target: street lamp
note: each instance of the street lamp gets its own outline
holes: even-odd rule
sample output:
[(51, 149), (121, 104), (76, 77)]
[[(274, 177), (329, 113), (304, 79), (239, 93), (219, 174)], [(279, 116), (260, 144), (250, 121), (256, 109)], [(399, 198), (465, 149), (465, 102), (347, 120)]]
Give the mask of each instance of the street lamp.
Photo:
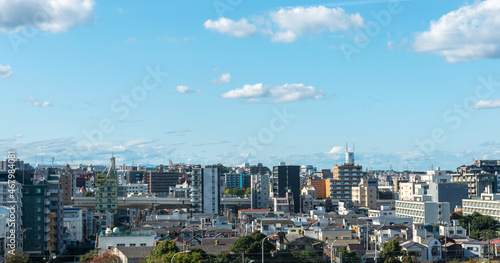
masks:
[(331, 263), (333, 263), (333, 251), (332, 253), (334, 243), (338, 240), (334, 240), (330, 245), (329, 247), (330, 249), (330, 253)]
[(174, 254), (171, 260), (171, 263), (175, 262), (173, 261), (175, 256), (178, 254), (183, 253), (188, 253), (192, 251), (188, 250), (186, 251), (181, 251)]
[(262, 252), (262, 263), (264, 263), (264, 241), (269, 237), (264, 237), (266, 238), (263, 238), (261, 242)]

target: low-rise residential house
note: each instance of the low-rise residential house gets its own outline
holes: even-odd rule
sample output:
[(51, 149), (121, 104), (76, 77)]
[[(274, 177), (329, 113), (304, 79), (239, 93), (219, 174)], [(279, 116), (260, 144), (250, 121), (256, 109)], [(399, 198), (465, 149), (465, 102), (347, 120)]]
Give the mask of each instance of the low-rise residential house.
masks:
[(146, 246), (144, 247), (117, 247), (113, 248), (112, 252), (113, 254), (118, 256), (120, 259), (122, 263), (136, 263), (143, 262), (148, 256), (151, 251), (155, 249), (155, 247), (153, 246)]
[(384, 243), (389, 239), (395, 237), (401, 237), (407, 240), (411, 240), (412, 238), (412, 232), (410, 227), (402, 225), (396, 225), (392, 226), (384, 226), (377, 228), (374, 229), (374, 233), (372, 237), (373, 241), (376, 245), (377, 249), (380, 250), (382, 246), (383, 242)]
[(320, 256), (322, 251), (323, 251), (323, 244), (324, 242), (318, 239), (300, 235), (290, 235), (292, 236), (288, 236), (284, 239), (284, 243), (285, 244), (281, 245), (279, 239), (277, 242), (277, 248), (279, 248), (283, 247), (285, 251), (289, 251), (289, 250), (293, 249), (300, 252), (305, 252), (303, 251), (309, 250), (316, 253)]
[(372, 209), (371, 208), (368, 212), (368, 216), (373, 218), (374, 217), (394, 217), (395, 215), (395, 211), (394, 209), (393, 211), (391, 206), (383, 206), (385, 205), (381, 206), (380, 210)]
[(289, 219), (269, 218), (263, 218), (259, 220), (259, 225), (258, 227), (254, 227), (255, 230), (260, 230), (263, 234), (267, 235), (282, 231), (286, 233), (288, 228), (292, 228), (294, 227), (294, 223), (293, 221)]
[(415, 258), (415, 262), (423, 262), (427, 260), (427, 248), (425, 245), (412, 241), (407, 241), (400, 244), (402, 250), (407, 251), (408, 255), (414, 258)]
[(410, 225), (413, 223), (413, 219), (412, 218), (404, 217), (386, 216), (384, 217), (372, 217), (373, 226), (374, 225), (384, 226), (393, 225)]
[(430, 261), (438, 260), (442, 258), (442, 250), (441, 243), (437, 239), (433, 237), (430, 237), (425, 239), (420, 243), (427, 247), (427, 260)]
[(319, 239), (323, 241), (330, 240), (339, 240), (354, 239), (356, 234), (354, 230), (340, 229), (320, 229), (319, 233), (318, 238)]
[(102, 250), (125, 247), (154, 247), (155, 245), (156, 235), (154, 231), (143, 231), (131, 232), (127, 231), (123, 232), (113, 232), (110, 230), (105, 233), (101, 233), (98, 237), (96, 247)]
[(464, 257), (477, 257), (481, 258), (486, 256), (488, 252), (488, 242), (482, 241), (470, 241), (468, 242), (464, 242), (461, 244), (464, 250)]

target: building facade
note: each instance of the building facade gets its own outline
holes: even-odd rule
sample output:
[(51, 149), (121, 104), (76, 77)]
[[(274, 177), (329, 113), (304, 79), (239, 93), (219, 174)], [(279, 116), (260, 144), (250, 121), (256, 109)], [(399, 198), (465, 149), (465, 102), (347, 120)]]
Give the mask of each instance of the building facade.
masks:
[(251, 209), (267, 209), (269, 206), (269, 174), (262, 174), (253, 174), (251, 178)]
[[(277, 197), (282, 198), (286, 197), (289, 190), (290, 190), (293, 196), (293, 200), (294, 204), (300, 204), (300, 175), (299, 177), (300, 170), (300, 166), (296, 165), (286, 165), (282, 162), (279, 166), (274, 166), (271, 184), (272, 184), (272, 193), (273, 197)], [(300, 205), (295, 205), (293, 213), (298, 213), (300, 209)]]
[(377, 209), (378, 182), (378, 180), (374, 178), (361, 179), (360, 185), (352, 187), (352, 200), (354, 204), (360, 207), (367, 207), (371, 209)]
[(396, 200), (396, 217), (407, 217), (412, 219), (414, 223), (424, 223), (431, 224), (450, 223), (450, 210), (449, 203), (445, 202), (442, 203), (438, 202), (415, 200), (416, 201), (406, 201)]

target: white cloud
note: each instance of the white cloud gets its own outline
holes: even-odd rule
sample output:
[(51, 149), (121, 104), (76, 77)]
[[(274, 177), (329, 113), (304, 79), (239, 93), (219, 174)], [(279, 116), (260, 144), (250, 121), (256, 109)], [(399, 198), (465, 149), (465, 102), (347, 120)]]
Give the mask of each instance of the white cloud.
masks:
[(268, 17), (255, 17), (252, 24), (247, 19), (243, 18), (237, 22), (227, 18), (221, 18), (215, 21), (207, 20), (204, 24), (205, 28), (222, 33), (238, 37), (246, 37), (258, 32), (265, 36), (270, 35), (272, 42), (281, 42), (290, 43), (296, 41), (299, 36), (306, 34), (320, 34), (326, 31), (332, 32), (341, 31), (346, 31), (363, 27), (364, 25), (364, 20), (359, 13), (354, 14), (350, 14), (340, 7), (334, 8), (328, 8), (320, 5), (316, 7), (298, 7), (282, 9), (276, 12), (270, 13)]
[(297, 101), (307, 99), (313, 99), (315, 100), (320, 99), (324, 96), (324, 92), (311, 86), (306, 86), (302, 83), (298, 84), (286, 84), (278, 86), (265, 86), (261, 83), (252, 85), (248, 84), (243, 87), (244, 88), (231, 90), (221, 95), (222, 98), (235, 99), (247, 99), (247, 102), (258, 102), (267, 97), (271, 103), (283, 103)]
[(432, 52), (445, 57), (448, 62), (453, 63), (490, 58), (500, 58), (500, 18), (498, 14), (500, 13), (500, 1), (494, 0), (486, 0), (484, 1), (474, 1), (473, 4), (462, 7), (443, 16), (438, 21), (431, 21), (429, 30), (417, 34), (413, 46), (416, 52)]
[(292, 31), (281, 31), (272, 35), (271, 40), (273, 42), (279, 42), (290, 43), (296, 41), (297, 37), (298, 37), (297, 34)]
[(500, 99), (495, 99), (497, 100), (481, 100), (474, 104), (469, 107), (476, 109), (487, 108), (500, 108)]
[(16, 33), (26, 27), (31, 27), (35, 26), (38, 29), (55, 33), (65, 32), (71, 27), (76, 25), (85, 23), (93, 17), (93, 9), (95, 4), (94, 0), (76, 0), (54, 1), (22, 0), (13, 1), (9, 0), (0, 1), (0, 30), (9, 33)]
[(335, 146), (328, 152), (326, 153), (329, 154), (334, 154), (334, 155), (342, 153), (344, 148), (343, 146)]
[(222, 17), (217, 20), (208, 20), (204, 23), (204, 27), (209, 30), (216, 31), (220, 33), (227, 34), (237, 37), (245, 37), (249, 36), (253, 34), (257, 31), (257, 27), (255, 25), (251, 24), (244, 18), (240, 19), (239, 21), (235, 21), (224, 17)]
[(212, 80), (212, 83), (216, 85), (221, 85), (227, 83), (231, 83), (231, 77), (230, 73), (223, 73), (219, 78)]
[(178, 85), (175, 90), (172, 91), (177, 92), (182, 94), (189, 93), (201, 93), (203, 92), (199, 89), (194, 89), (187, 87), (189, 86), (183, 85)]
[(260, 98), (268, 96), (268, 91), (266, 87), (264, 87), (262, 83), (259, 83), (254, 85), (247, 84), (242, 87), (244, 88), (231, 90), (221, 95), (222, 98), (234, 99), (239, 98)]
[(387, 44), (387, 46), (389, 50), (393, 50), (394, 41), (388, 41)]
[(36, 98), (32, 96), (28, 96), (30, 97), (27, 97), (27, 100), (31, 102), (32, 106), (37, 107), (47, 107), (52, 106), (52, 102), (50, 101), (44, 101)]
[(136, 38), (132, 36), (133, 37), (128, 38), (125, 42), (127, 45), (127, 43), (131, 43), (136, 42)]
[(12, 74), (12, 70), (10, 66), (8, 65), (6, 66), (0, 65), (0, 78), (6, 78), (11, 76)]
[(327, 8), (323, 6), (319, 6), (317, 7), (310, 7), (306, 8), (302, 7), (298, 7), (287, 9), (283, 9), (271, 14), (271, 20), (275, 23), (279, 30), (273, 38), (276, 42), (277, 38), (282, 38), (285, 42), (293, 42), (297, 35), (300, 35), (306, 33), (318, 34), (325, 31), (335, 32), (336, 31), (346, 31), (355, 28), (359, 28), (364, 25), (364, 21), (360, 14), (349, 14), (339, 7), (335, 8)]

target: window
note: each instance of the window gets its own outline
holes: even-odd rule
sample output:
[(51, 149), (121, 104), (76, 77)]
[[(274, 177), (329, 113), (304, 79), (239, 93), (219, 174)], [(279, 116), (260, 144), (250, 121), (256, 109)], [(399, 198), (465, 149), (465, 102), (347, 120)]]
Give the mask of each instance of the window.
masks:
[(121, 243), (116, 245), (118, 246), (116, 247), (125, 247), (125, 244)]
[(36, 198), (36, 203), (41, 203), (41, 198)]
[(145, 247), (146, 245), (146, 243), (141, 243), (140, 245), (141, 247)]
[(36, 210), (36, 212), (41, 212), (41, 207), (37, 207)]
[(135, 247), (137, 245), (134, 243), (130, 243), (130, 247)]
[(39, 188), (37, 188), (35, 192), (37, 193), (41, 193), (41, 189)]

